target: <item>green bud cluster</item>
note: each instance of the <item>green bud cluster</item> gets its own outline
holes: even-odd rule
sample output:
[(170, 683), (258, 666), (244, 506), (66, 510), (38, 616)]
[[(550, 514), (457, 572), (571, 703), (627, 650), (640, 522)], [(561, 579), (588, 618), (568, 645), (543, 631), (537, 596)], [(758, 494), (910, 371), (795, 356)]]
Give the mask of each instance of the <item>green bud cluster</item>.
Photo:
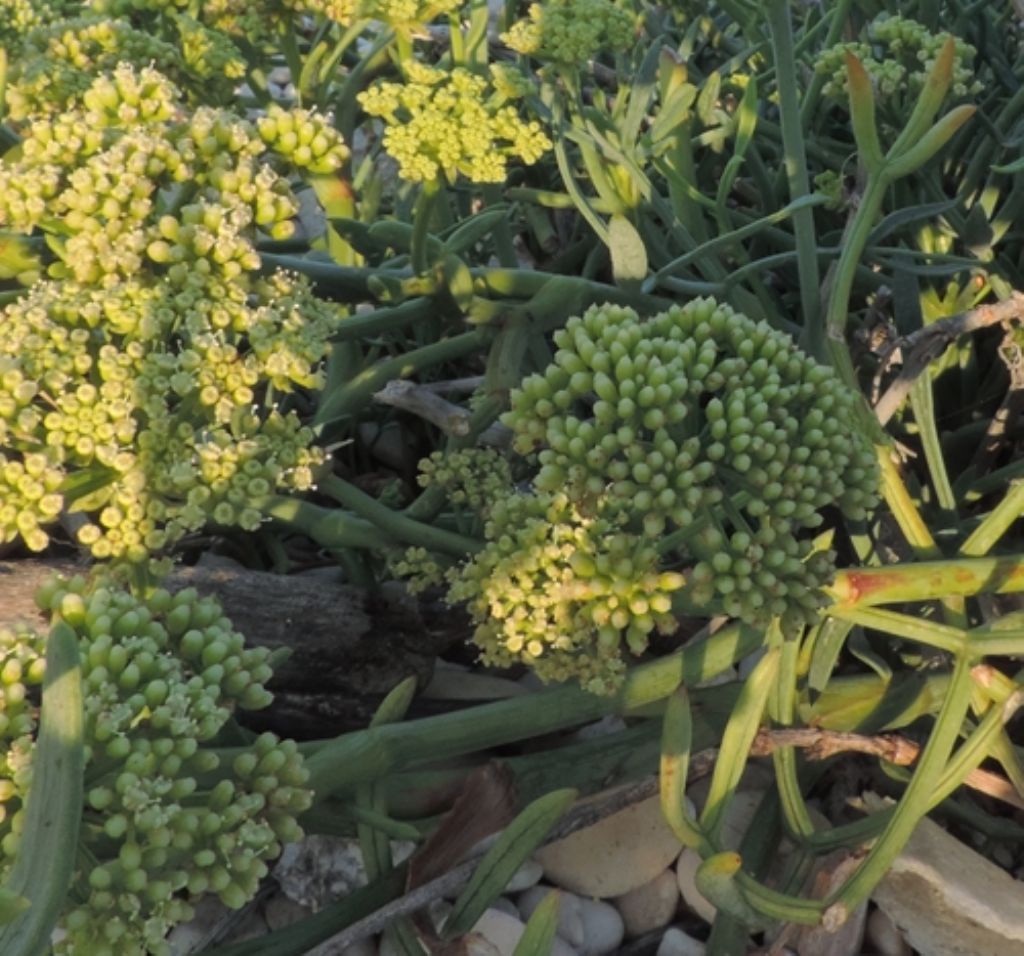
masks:
[(447, 71), (414, 61), (404, 64), (407, 83), (380, 82), (359, 95), (358, 100), (367, 114), (384, 118), (386, 126), (382, 145), (398, 164), (400, 177), (413, 182), (433, 182), (443, 176), (452, 184), (460, 173), (475, 183), (501, 183), (506, 181), (508, 161), (513, 158), (532, 165), (551, 147), (551, 142), (537, 121), (523, 121), (514, 107), (505, 104), (506, 96), (493, 90), (487, 79), (459, 66)]
[[(141, 600), (116, 587), (78, 579), (52, 579), (40, 590), (40, 606), (59, 615), (79, 634), (85, 707), (86, 791), (78, 870), (60, 926), (63, 931), (56, 953), (141, 956), (170, 953), (165, 938), (170, 927), (192, 917), (195, 901), (210, 893), (236, 909), (252, 898), (282, 844), (302, 836), (295, 818), (311, 805), (306, 769), (295, 744), (265, 733), (227, 760), (205, 745), (213, 739), (236, 710), (265, 707), (271, 699), (263, 684), (272, 676), (266, 649), (247, 648), (214, 599), (200, 598), (192, 588), (173, 595), (159, 588)], [(0, 727), (0, 844), (5, 870), (17, 856), (23, 798), (31, 780), (32, 738), (36, 728), (36, 705), (44, 668), (44, 637), (29, 631), (0, 633), (0, 691), (6, 700)]]
[[(890, 101), (897, 111), (909, 106), (920, 91), (939, 53), (951, 34), (944, 32), (932, 33), (923, 25), (907, 17), (882, 14), (866, 26), (866, 41), (842, 43), (822, 51), (816, 59), (815, 71), (828, 78), (822, 90), (825, 95), (845, 104), (848, 96), (845, 57), (846, 52), (852, 53), (861, 61), (883, 101)], [(971, 66), (976, 53), (975, 47), (956, 36), (951, 94), (958, 99), (978, 93), (983, 89)]]
[(209, 91), (206, 98), (217, 95), (217, 84), (228, 86), (224, 81), (237, 81), (244, 77), (246, 72), (246, 62), (238, 47), (226, 33), (210, 28), (187, 14), (179, 14), (172, 18), (178, 34), (181, 56), (189, 73), (206, 84), (214, 83), (214, 89)]
[[(621, 646), (640, 654), (651, 631), (672, 629), (674, 598), (709, 614), (723, 613), (758, 626), (777, 616), (786, 628), (812, 621), (823, 599), (821, 589), (834, 575), (834, 556), (812, 532), (822, 524), (821, 508), (835, 506), (856, 519), (875, 501), (877, 478), (873, 449), (856, 425), (856, 397), (832, 372), (801, 353), (789, 337), (709, 299), (699, 299), (643, 320), (633, 309), (609, 305), (592, 308), (555, 333), (555, 359), (543, 373), (530, 376), (513, 393), (503, 423), (513, 430), (514, 450), (538, 465), (531, 493), (488, 487), (487, 493), (467, 499), (485, 518), (486, 547), (449, 575), (449, 601), (467, 601), (485, 659), (496, 664), (527, 662), (546, 680), (577, 676), (593, 691), (611, 690), (622, 673)], [(426, 481), (442, 469), (430, 463)]]
[[(512, 474), (508, 461), (493, 449), (467, 448), (449, 452), (437, 451), (419, 462), (418, 484), (426, 490), (434, 489), (442, 492), (461, 532), (481, 535), (491, 505), (504, 499), (512, 485)], [(422, 547), (413, 547), (386, 554), (388, 570), (394, 575), (407, 581), (410, 592), (417, 593), (442, 585), (453, 572), (451, 560), (440, 557)]]
[(267, 148), (286, 160), (297, 169), (304, 169), (316, 174), (326, 174), (336, 171), (350, 155), (339, 134), (322, 115), (299, 109), (286, 110), (273, 103), (257, 124), (259, 133)]
[(186, 79), (184, 63), (174, 46), (133, 27), (126, 20), (111, 20), (92, 15), (38, 25), (24, 36), (19, 54), (12, 62), (6, 96), (8, 113), (16, 121), (59, 113), (81, 97), (99, 73), (114, 69), (121, 62), (134, 64), (139, 67), (152, 66), (180, 82)]
[(507, 460), (493, 449), (477, 448), (468, 448), (449, 452), (436, 451), (419, 463), (418, 484), (425, 489), (437, 488), (445, 492), (448, 502), (460, 511), (466, 509), (478, 515), (486, 515), (491, 504), (497, 499), (506, 495), (512, 483), (512, 474)]
[[(224, 110), (203, 107), (188, 115), (173, 84), (155, 70), (122, 67), (96, 78), (74, 110), (30, 124), (18, 158), (0, 167), (0, 221), (25, 232), (42, 227), (59, 257), (49, 268), (56, 281), (41, 281), (0, 313), (0, 452), (3, 457), (4, 510), (0, 512), (0, 541), (19, 536), (34, 550), (45, 548), (57, 494), (63, 510), (76, 510), (77, 537), (96, 557), (140, 561), (208, 523), (254, 529), (262, 518), (252, 502), (282, 489), (308, 489), (322, 456), (295, 414), (278, 408), (278, 395), (320, 385), (329, 339), (341, 317), (338, 308), (315, 298), (307, 279), (284, 273), (261, 276), (254, 244), (258, 230), (286, 236), (297, 204), (288, 182), (269, 161), (294, 169), (304, 145), (274, 138), (270, 148), (255, 125)], [(273, 118), (328, 144), (307, 165), (332, 165), (345, 147), (315, 116), (280, 112)]]
[(528, 17), (513, 24), (510, 30), (501, 35), (501, 40), (517, 52), (563, 66), (578, 67), (602, 52), (625, 50), (632, 46), (636, 38), (636, 16), (611, 0), (546, 0), (531, 4)]
[(282, 7), (294, 12), (318, 15), (345, 26), (350, 26), (357, 20), (374, 20), (400, 30), (409, 31), (425, 26), (439, 17), (455, 12), (464, 4), (464, 0), (281, 0)]

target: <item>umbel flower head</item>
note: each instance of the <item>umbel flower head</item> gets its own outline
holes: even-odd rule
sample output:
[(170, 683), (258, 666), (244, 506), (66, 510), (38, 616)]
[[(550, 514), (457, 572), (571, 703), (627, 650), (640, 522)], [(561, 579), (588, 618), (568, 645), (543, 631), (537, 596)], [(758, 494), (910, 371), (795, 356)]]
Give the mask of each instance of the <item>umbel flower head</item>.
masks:
[(534, 163), (551, 147), (551, 142), (537, 121), (523, 121), (513, 106), (501, 105), (507, 97), (492, 90), (490, 81), (460, 66), (447, 71), (412, 61), (406, 65), (407, 83), (386, 82), (377, 84), (358, 96), (362, 107), (369, 115), (383, 118), (386, 126), (383, 141), (386, 151), (399, 165), (399, 174), (409, 182), (433, 182), (443, 176), (452, 184), (460, 173), (476, 183), (504, 183), (509, 159), (517, 159), (528, 165)]
[(722, 613), (758, 626), (777, 616), (787, 628), (813, 620), (834, 569), (834, 556), (812, 534), (822, 523), (821, 509), (835, 505), (848, 517), (860, 517), (875, 498), (876, 468), (872, 448), (856, 427), (856, 396), (830, 371), (804, 355), (787, 336), (706, 298), (643, 319), (633, 309), (609, 305), (594, 307), (555, 333), (555, 361), (542, 373), (528, 377), (511, 395), (511, 408), (502, 421), (514, 431), (514, 450), (538, 466), (530, 489), (491, 495), (484, 510), (486, 547), (449, 575), (449, 600), (467, 602), (485, 659), (496, 664), (527, 662), (545, 679), (577, 678), (597, 692), (612, 689), (623, 673), (622, 645), (641, 653), (652, 631), (672, 629), (674, 600), (709, 614)]
[(254, 242), (258, 230), (288, 236), (297, 204), (288, 181), (271, 166), (327, 171), (342, 163), (347, 150), (324, 118), (302, 111), (272, 113), (260, 129), (227, 111), (204, 107), (188, 115), (173, 84), (156, 71), (122, 66), (96, 78), (74, 108), (26, 127), (19, 158), (0, 166), (0, 224), (25, 233), (44, 228), (57, 259), (49, 268), (56, 281), (42, 281), (0, 312), (0, 543), (20, 538), (34, 551), (47, 546), (46, 529), (62, 511), (73, 511), (78, 540), (97, 557), (141, 561), (209, 522), (252, 529), (261, 521), (253, 502), (277, 489), (309, 487), (320, 453), (311, 447), (312, 432), (278, 404), (283, 393), (320, 384), (320, 366), (340, 314), (334, 305), (315, 299), (306, 280), (283, 272), (261, 277)]
[(545, 0), (530, 5), (528, 17), (513, 24), (510, 30), (501, 35), (502, 41), (517, 52), (565, 66), (578, 67), (603, 51), (615, 51), (627, 49), (635, 43), (635, 16), (612, 0)]
[[(815, 71), (828, 78), (822, 90), (825, 95), (845, 103), (847, 98), (846, 52), (854, 54), (865, 68), (880, 96), (880, 103), (892, 102), (895, 113), (902, 115), (903, 107), (917, 96), (939, 54), (950, 35), (946, 32), (932, 33), (922, 24), (910, 18), (882, 13), (866, 26), (866, 41), (845, 42), (822, 51), (815, 62)], [(955, 36), (955, 49), (951, 94), (958, 98), (980, 92), (982, 87), (973, 74), (972, 61), (976, 53), (975, 47)]]
[[(173, 595), (159, 588), (143, 599), (97, 581), (51, 579), (38, 597), (44, 610), (58, 614), (77, 634), (82, 670), (87, 781), (77, 869), (62, 919), (56, 953), (72, 956), (162, 956), (171, 952), (165, 937), (171, 927), (192, 917), (196, 901), (209, 893), (235, 909), (250, 901), (283, 843), (302, 837), (295, 818), (312, 804), (307, 773), (295, 743), (265, 734), (227, 760), (208, 745), (237, 710), (265, 707), (272, 697), (264, 686), (271, 674), (266, 648), (248, 648), (215, 601), (185, 589)], [(31, 629), (0, 630), (0, 686), (6, 703), (0, 718), (0, 877), (17, 858), (24, 819), (24, 797), (30, 791), (39, 688), (45, 671), (45, 636)]]

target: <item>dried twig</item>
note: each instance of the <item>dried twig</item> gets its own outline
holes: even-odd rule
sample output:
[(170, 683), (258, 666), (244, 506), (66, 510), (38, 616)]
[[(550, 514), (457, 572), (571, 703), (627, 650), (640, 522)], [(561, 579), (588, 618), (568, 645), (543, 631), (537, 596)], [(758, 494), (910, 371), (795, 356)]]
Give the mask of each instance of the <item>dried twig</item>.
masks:
[[(822, 760), (843, 752), (857, 752), (875, 756), (899, 766), (908, 766), (916, 760), (921, 749), (918, 744), (897, 734), (885, 734), (870, 736), (812, 728), (763, 730), (758, 733), (751, 748), (751, 756), (767, 756), (780, 747), (795, 746), (805, 750), (809, 760)], [(994, 773), (977, 769), (965, 776), (964, 785), (1017, 808), (1024, 809), (1024, 798), (1008, 780)]]
[[(384, 388), (373, 396), (376, 402), (400, 409), (432, 423), (448, 435), (459, 437), (469, 434), (471, 414), (469, 410), (444, 399), (433, 389), (405, 380), (394, 380), (387, 383)], [(481, 444), (495, 446), (507, 446), (512, 432), (503, 425), (494, 422), (481, 433), (478, 440)]]
[(1002, 302), (987, 305), (937, 321), (893, 342), (883, 357), (879, 374), (883, 374), (900, 353), (903, 358), (903, 369), (875, 406), (875, 412), (880, 424), (886, 424), (907, 397), (919, 375), (959, 337), (986, 327), (1024, 317), (1024, 294), (1015, 291), (1010, 298)]

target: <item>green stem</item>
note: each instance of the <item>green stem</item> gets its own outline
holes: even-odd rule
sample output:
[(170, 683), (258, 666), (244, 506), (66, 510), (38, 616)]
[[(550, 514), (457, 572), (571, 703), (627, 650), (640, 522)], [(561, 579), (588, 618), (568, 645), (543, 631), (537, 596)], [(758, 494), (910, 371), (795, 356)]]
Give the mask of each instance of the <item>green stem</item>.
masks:
[(344, 735), (326, 744), (306, 761), (311, 775), (309, 784), (321, 800), (329, 794), (352, 790), (358, 784), (425, 760), (434, 762), (550, 733), (613, 713), (622, 713), (664, 700), (683, 682), (692, 687), (720, 673), (761, 645), (763, 634), (735, 623), (676, 653), (633, 669), (616, 695), (605, 697), (591, 695), (577, 686), (554, 687), (531, 695), (529, 708), (517, 698), (401, 724), (395, 724)]
[(417, 198), (413, 213), (413, 230), (410, 248), (410, 260), (413, 272), (418, 275), (426, 272), (430, 265), (428, 255), (428, 241), (430, 237), (429, 227), (435, 211), (437, 201), (442, 192), (442, 185), (439, 177), (424, 183)]
[(856, 212), (845, 234), (842, 251), (836, 269), (831, 287), (825, 321), (828, 350), (833, 365), (840, 376), (855, 392), (860, 390), (846, 339), (846, 328), (851, 295), (858, 265), (867, 243), (874, 223), (882, 207), (889, 182), (886, 176), (880, 173), (870, 176)]
[[(797, 752), (795, 747), (782, 747), (775, 750), (772, 755), (776, 776), (781, 808), (789, 832), (798, 839), (806, 837), (815, 832), (815, 828), (802, 795), (797, 762)], [(797, 667), (801, 646), (801, 640), (792, 639), (783, 642), (778, 679), (769, 701), (770, 715), (776, 724), (783, 727), (793, 726), (796, 714), (797, 684)]]
[(1024, 511), (1024, 481), (1013, 481), (1003, 499), (984, 519), (960, 548), (960, 554), (967, 556), (981, 556), (987, 554), (996, 543)]
[(824, 920), (830, 923), (833, 916), (840, 925), (874, 888), (906, 844), (917, 824), (931, 806), (931, 801), (956, 742), (970, 703), (973, 659), (966, 653), (958, 656), (947, 694), (911, 779), (883, 832), (856, 873), (829, 901)]
[[(774, 61), (776, 69), (784, 155), (784, 164), (789, 184), (790, 200), (794, 201), (811, 194), (800, 108), (791, 20), (788, 0), (769, 0), (768, 13)], [(820, 318), (820, 280), (817, 257), (817, 244), (813, 214), (810, 208), (801, 208), (793, 216), (798, 256), (797, 264), (804, 327), (803, 344), (807, 351), (821, 361), (825, 360), (824, 338)]]
[(376, 363), (358, 374), (344, 386), (329, 394), (324, 395), (315, 418), (315, 424), (320, 427), (351, 416), (370, 401), (374, 392), (378, 391), (391, 380), (410, 377), (423, 369), (467, 356), (477, 351), (486, 344), (493, 333), (486, 328), (479, 328), (408, 352), (402, 355)]
[(1018, 593), (1024, 590), (1024, 554), (992, 558), (986, 557), (912, 563), (882, 567), (868, 567), (840, 571), (827, 591), (836, 601), (839, 608), (868, 607), (880, 604), (935, 600), (948, 596), (967, 597), (985, 593)]
[(475, 553), (481, 549), (483, 542), (415, 521), (402, 513), (393, 510), (338, 476), (329, 475), (320, 482), (319, 489), (393, 538), (409, 544), (460, 557)]

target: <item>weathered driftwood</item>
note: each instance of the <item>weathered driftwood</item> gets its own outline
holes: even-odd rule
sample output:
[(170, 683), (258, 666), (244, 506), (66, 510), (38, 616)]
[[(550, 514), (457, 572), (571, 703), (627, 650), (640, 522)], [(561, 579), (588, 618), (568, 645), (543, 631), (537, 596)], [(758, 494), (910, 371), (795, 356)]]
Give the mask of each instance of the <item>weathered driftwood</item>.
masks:
[[(277, 667), (272, 685), (276, 703), (269, 709), (246, 718), (251, 727), (281, 729), (292, 737), (331, 736), (348, 729), (365, 727), (381, 698), (405, 677), (415, 676), (421, 685), (429, 679), (435, 657), (468, 633), (461, 616), (450, 612), (439, 613), (408, 595), (399, 585), (385, 585), (371, 592), (316, 574), (283, 576), (234, 568), (194, 568), (177, 569), (166, 584), (172, 591), (191, 586), (220, 600), (228, 617), (253, 645), (290, 648), (291, 656)], [(0, 627), (20, 619), (40, 619), (32, 598), (35, 590), (55, 569), (69, 574), (81, 570), (77, 565), (20, 560), (0, 562)]]

